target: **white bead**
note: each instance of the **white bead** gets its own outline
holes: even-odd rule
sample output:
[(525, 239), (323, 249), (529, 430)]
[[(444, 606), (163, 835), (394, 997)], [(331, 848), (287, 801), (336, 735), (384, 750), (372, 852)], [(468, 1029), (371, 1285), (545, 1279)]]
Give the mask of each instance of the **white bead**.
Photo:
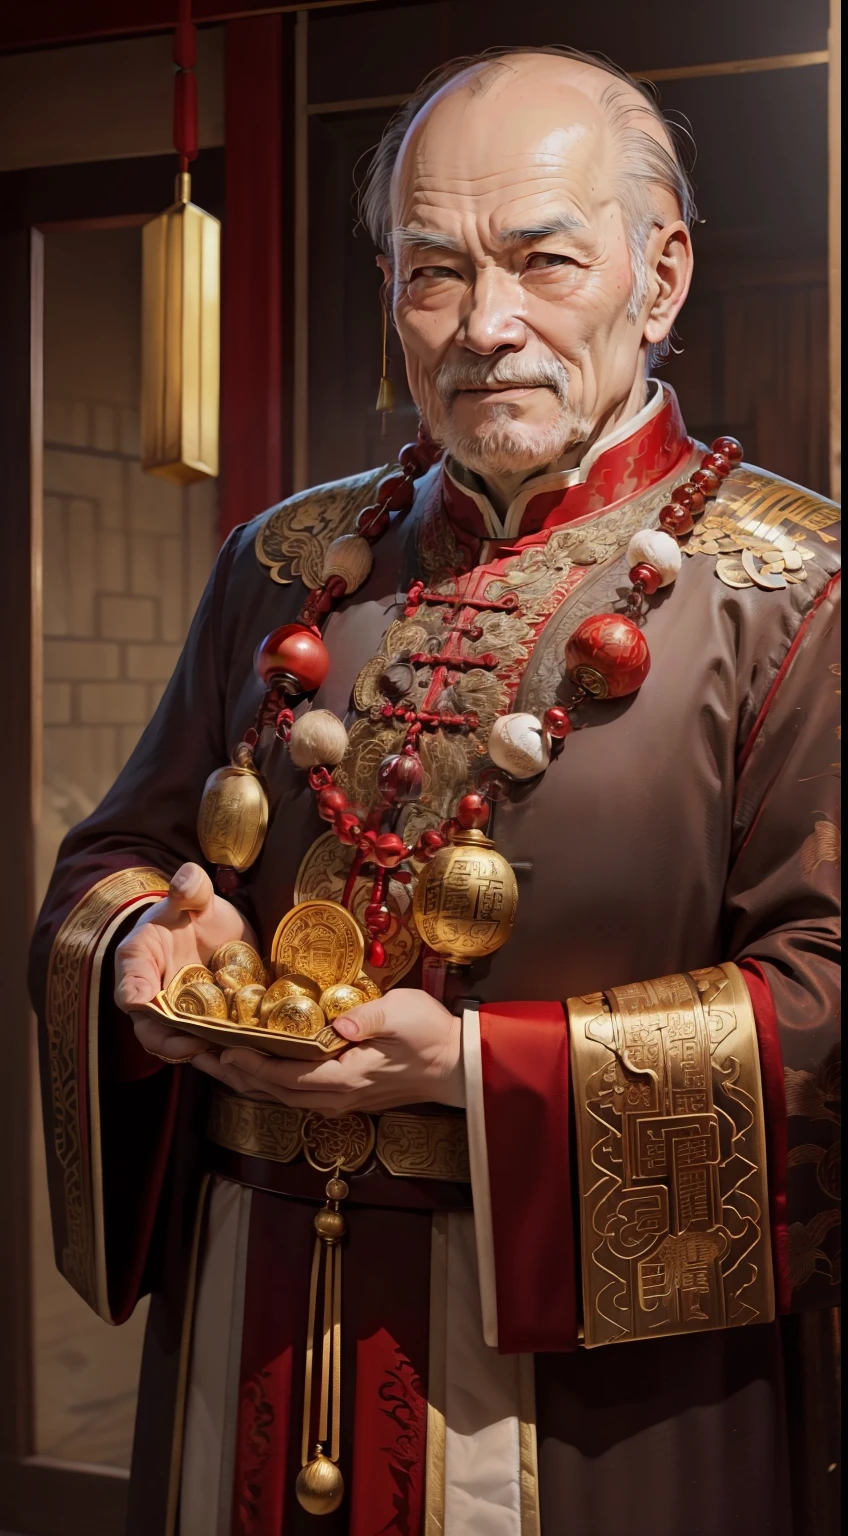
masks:
[(295, 721), (291, 729), (289, 744), (290, 755), (296, 766), (303, 769), (315, 766), (335, 766), (343, 759), (348, 747), (348, 734), (342, 722), (331, 711), (319, 709), (309, 711)]
[(628, 566), (631, 570), (640, 563), (648, 563), (660, 574), (660, 586), (665, 587), (674, 582), (681, 568), (682, 556), (679, 544), (670, 534), (660, 529), (644, 529), (639, 531), (631, 538), (627, 551)]
[(497, 717), (491, 728), (488, 740), (488, 753), (494, 763), (515, 778), (521, 780), (532, 778), (544, 771), (549, 766), (551, 755), (550, 740), (539, 719), (530, 713), (512, 713)]
[(355, 592), (367, 579), (373, 566), (373, 557), (370, 545), (364, 537), (354, 534), (347, 534), (336, 538), (327, 549), (324, 561), (322, 575), (325, 582), (332, 576), (340, 577), (345, 581), (347, 595)]

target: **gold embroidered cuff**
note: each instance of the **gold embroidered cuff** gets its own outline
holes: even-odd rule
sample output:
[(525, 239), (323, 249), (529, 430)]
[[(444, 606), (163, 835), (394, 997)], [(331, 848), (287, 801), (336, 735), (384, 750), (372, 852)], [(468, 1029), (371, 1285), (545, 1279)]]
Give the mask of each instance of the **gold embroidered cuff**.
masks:
[(742, 975), (734, 965), (726, 964), (568, 1000), (579, 1168), (585, 1346), (591, 1346), (770, 1321), (775, 1313), (769, 1228), (763, 1104), (754, 1013)]

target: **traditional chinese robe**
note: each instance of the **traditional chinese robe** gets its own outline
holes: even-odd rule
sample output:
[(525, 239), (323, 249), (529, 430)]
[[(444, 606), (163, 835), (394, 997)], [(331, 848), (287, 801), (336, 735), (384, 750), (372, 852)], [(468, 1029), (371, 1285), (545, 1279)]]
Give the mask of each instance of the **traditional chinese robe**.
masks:
[[(732, 471), (711, 508), (726, 542), (750, 534), (801, 552), (801, 580), (728, 587), (718, 576), (716, 552), (686, 557), (677, 583), (652, 599), (645, 629), (652, 671), (635, 697), (581, 706), (580, 724), (546, 774), (497, 806), (492, 835), (519, 877), (518, 919), (508, 945), (449, 983), (448, 1000), (464, 999), (469, 1169), (462, 1117), (435, 1106), (383, 1130), (383, 1154), (351, 1177), (343, 1307), (342, 1508), (320, 1523), (325, 1533), (512, 1536), (676, 1536), (759, 1530), (801, 1536), (828, 1501), (822, 1343), (836, 1296), (838, 1219), (836, 1000), (837, 513), (829, 502), (745, 464)], [(202, 860), (194, 824), (203, 785), (251, 724), (261, 693), (251, 662), (260, 638), (298, 613), (306, 585), (319, 585), (324, 550), (371, 498), (378, 471), (301, 494), (230, 536), (220, 556), (164, 700), (112, 792), (64, 843), (34, 941), (31, 983), (42, 1025), (44, 1093), (57, 1263), (103, 1317), (118, 1323), (152, 1289), (130, 1498), (131, 1536), (291, 1536), (317, 1525), (296, 1503), (312, 1217), (325, 1180), (296, 1154), (298, 1125), (286, 1111), (215, 1098), (209, 1132), (209, 1082), (146, 1056), (111, 999), (113, 947), (184, 860)], [(438, 824), (482, 764), (490, 720), (510, 708), (540, 712), (572, 691), (563, 676), (563, 643), (581, 618), (618, 604), (627, 586), (626, 545), (699, 461), (671, 390), (654, 385), (646, 408), (569, 472), (531, 479), (501, 521), (477, 481), (455, 465), (436, 466), (419, 481), (414, 505), (379, 542), (370, 579), (327, 623), (332, 672), (314, 701), (347, 719), (351, 748), (335, 775), (357, 806), (371, 801), (377, 763), (402, 740), (403, 724), (385, 714), (384, 669), (428, 648), (466, 661), (411, 668), (412, 704), (435, 696), (480, 718), (477, 734), (423, 733), (425, 784), (417, 824)], [(735, 962), (755, 1018), (767, 1197), (756, 1210), (779, 1320), (754, 1306), (749, 1324), (587, 1350), (589, 1294), (582, 1295), (579, 1142), (592, 1115), (573, 1084), (567, 1001), (650, 980)], [(345, 855), (318, 817), (303, 774), (266, 738), (259, 754), (272, 805), (268, 842), (238, 896), (268, 951), (276, 924), (297, 898), (340, 896)], [(416, 986), (421, 974), (407, 888), (392, 881), (388, 976)], [(393, 1177), (391, 1137), (418, 1141)], [(405, 611), (416, 579), (432, 596)]]

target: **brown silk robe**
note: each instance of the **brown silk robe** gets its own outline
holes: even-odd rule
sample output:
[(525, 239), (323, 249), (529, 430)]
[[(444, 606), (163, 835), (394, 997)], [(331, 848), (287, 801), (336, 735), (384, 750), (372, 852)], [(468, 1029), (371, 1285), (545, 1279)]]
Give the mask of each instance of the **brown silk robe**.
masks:
[[(775, 1241), (796, 1312), (834, 1307), (838, 1269), (836, 765), (838, 690), (836, 515), (830, 503), (743, 465), (726, 481), (715, 510), (774, 524), (803, 539), (808, 580), (779, 591), (730, 588), (717, 579), (714, 557), (686, 557), (677, 583), (653, 599), (645, 628), (653, 662), (648, 682), (631, 699), (583, 706), (583, 722), (544, 777), (497, 808), (493, 830), (500, 851), (520, 868), (518, 917), (510, 942), (453, 987), (481, 1002), (551, 1000), (730, 960), (756, 963), (773, 1001), (785, 1074), (789, 1145), (785, 1212)], [(262, 636), (296, 616), (323, 548), (352, 524), (375, 482), (371, 474), (305, 494), (231, 536), (221, 553), (167, 694), (118, 781), (94, 815), (65, 839), (33, 945), (32, 987), (43, 1028), (46, 1126), (58, 1261), (90, 1302), (119, 1321), (147, 1288), (155, 1290), (142, 1383), (129, 1527), (138, 1536), (166, 1532), (179, 1341), (197, 1179), (206, 1159), (202, 1118), (206, 1084), (149, 1061), (108, 999), (111, 948), (106, 951), (100, 1017), (98, 1106), (80, 1068), (75, 1007), (87, 984), (79, 968), (59, 987), (47, 978), (50, 950), (65, 919), (104, 875), (139, 867), (171, 874), (184, 860), (200, 860), (194, 822), (203, 784), (251, 724), (261, 692), (251, 664)], [(802, 1536), (827, 1505), (827, 1405), (813, 1400), (807, 1364), (821, 1328), (788, 1322), (571, 1354), (536, 1354), (536, 1403), (542, 1536), (674, 1536), (760, 1531)], [(579, 619), (619, 601), (628, 579), (624, 550), (633, 530), (655, 524), (659, 507), (697, 455), (679, 427), (679, 450), (658, 474), (635, 459), (627, 490), (576, 517), (567, 510), (527, 536), (485, 543), (477, 499), (433, 469), (419, 485), (414, 508), (378, 543), (373, 573), (326, 625), (332, 672), (314, 702), (349, 718), (353, 685), (403, 611), (403, 594), (418, 574), (434, 585), (451, 565), (518, 580), (523, 613), (536, 614), (536, 632), (517, 645), (508, 620), (486, 632), (512, 660), (517, 692), (491, 706), (539, 711), (562, 696), (563, 643)], [(267, 842), (239, 897), (266, 946), (293, 897), (297, 869), (324, 829), (302, 775), (279, 748), (265, 762), (272, 811)], [(421, 1233), (421, 1216), (386, 1208), (371, 1195), (372, 1255), (391, 1254), (399, 1276)], [(434, 751), (426, 761), (435, 816), (449, 813), (464, 780), (464, 763)], [(86, 1235), (87, 1146), (102, 1140), (102, 1237)], [(279, 1295), (282, 1278), (267, 1255), (248, 1275), (257, 1297)], [(377, 1536), (367, 1513), (349, 1517), (345, 1507), (321, 1529)], [(813, 1442), (815, 1470), (790, 1472), (790, 1458), (824, 1408)], [(284, 1536), (314, 1525), (284, 1494)], [(418, 1199), (418, 1212), (462, 1199), (456, 1191)], [(308, 1266), (307, 1228), (285, 1270)], [(417, 1532), (421, 1525), (401, 1512), (384, 1529)], [(256, 1531), (241, 1503), (232, 1531)], [(91, 1278), (101, 1245), (99, 1301)], [(321, 1198), (308, 1180), (290, 1192)], [(285, 1194), (264, 1193), (261, 1200), (290, 1205)]]

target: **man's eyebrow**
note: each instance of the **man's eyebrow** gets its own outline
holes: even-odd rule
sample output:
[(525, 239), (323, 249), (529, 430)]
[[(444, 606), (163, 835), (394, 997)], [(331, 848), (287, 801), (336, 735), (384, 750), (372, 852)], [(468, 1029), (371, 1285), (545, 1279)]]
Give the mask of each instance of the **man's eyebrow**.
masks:
[(413, 248), (455, 252), (462, 255), (465, 248), (461, 242), (446, 234), (414, 228), (399, 226), (390, 230), (390, 241), (398, 248)]
[(591, 235), (591, 230), (586, 224), (574, 215), (564, 212), (544, 221), (533, 225), (499, 231), (499, 239), (502, 244), (509, 246), (543, 240), (559, 234), (576, 234)]

